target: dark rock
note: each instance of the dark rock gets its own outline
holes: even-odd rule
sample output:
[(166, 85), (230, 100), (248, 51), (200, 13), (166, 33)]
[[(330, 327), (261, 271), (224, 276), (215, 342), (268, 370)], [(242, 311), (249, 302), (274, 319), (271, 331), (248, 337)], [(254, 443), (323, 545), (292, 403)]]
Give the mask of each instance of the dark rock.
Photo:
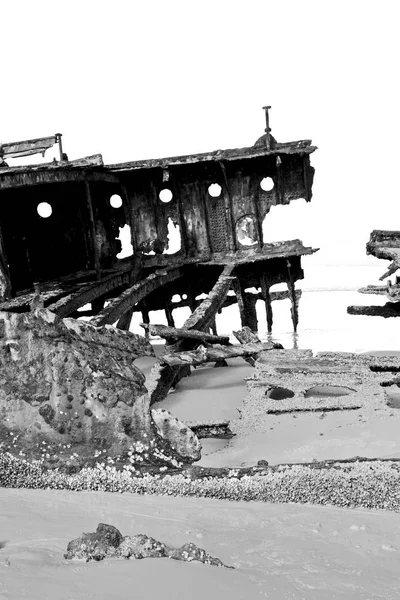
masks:
[(259, 461), (258, 459), (257, 466), (262, 467), (268, 467), (269, 464), (267, 460), (261, 459)]
[(191, 542), (184, 545), (177, 549), (172, 549), (168, 552), (168, 556), (173, 559), (176, 560), (191, 562), (192, 561), (197, 561), (215, 566), (225, 566), (220, 559), (210, 556), (205, 550), (200, 548)]
[(164, 543), (159, 542), (153, 538), (143, 534), (140, 534), (132, 536), (125, 536), (122, 541), (119, 547), (119, 555), (124, 558), (135, 558), (137, 559), (149, 557), (165, 557), (167, 554), (167, 548)]
[(114, 526), (103, 524), (99, 524), (95, 533), (82, 533), (80, 537), (72, 541), (68, 544), (67, 553), (63, 556), (67, 559), (83, 559), (87, 561), (94, 560), (99, 561), (108, 558), (118, 556), (118, 548), (123, 538), (120, 532)]
[(186, 562), (197, 561), (207, 564), (220, 567), (225, 566), (219, 559), (211, 556), (205, 550), (198, 547), (193, 543), (188, 543), (177, 549), (168, 547), (163, 543), (143, 534), (122, 537), (118, 529), (110, 525), (99, 524), (95, 533), (82, 533), (80, 537), (70, 542), (64, 555), (65, 559), (82, 559), (88, 561), (93, 560), (98, 561), (108, 558), (143, 559), (149, 557), (158, 558), (165, 557)]

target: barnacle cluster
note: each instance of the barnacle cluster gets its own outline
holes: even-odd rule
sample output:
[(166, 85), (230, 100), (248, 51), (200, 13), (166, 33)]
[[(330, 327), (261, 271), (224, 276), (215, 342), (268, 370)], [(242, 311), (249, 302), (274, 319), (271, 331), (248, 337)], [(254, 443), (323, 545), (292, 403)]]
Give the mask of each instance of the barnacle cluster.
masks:
[(165, 474), (165, 470), (160, 468), (158, 474), (140, 473), (133, 469), (118, 469), (113, 465), (98, 462), (94, 467), (86, 467), (71, 475), (56, 469), (46, 469), (42, 460), (29, 462), (24, 458), (17, 457), (5, 451), (0, 456), (0, 486), (42, 489), (89, 490), (180, 496), (208, 497), (221, 499), (285, 503), (288, 502), (382, 509), (400, 512), (400, 463), (395, 461), (357, 461), (350, 463), (334, 463), (324, 468), (313, 468), (307, 465), (288, 465), (266, 471), (262, 474), (248, 475), (238, 478), (232, 469), (228, 478), (208, 477), (194, 480), (184, 473), (174, 474)]

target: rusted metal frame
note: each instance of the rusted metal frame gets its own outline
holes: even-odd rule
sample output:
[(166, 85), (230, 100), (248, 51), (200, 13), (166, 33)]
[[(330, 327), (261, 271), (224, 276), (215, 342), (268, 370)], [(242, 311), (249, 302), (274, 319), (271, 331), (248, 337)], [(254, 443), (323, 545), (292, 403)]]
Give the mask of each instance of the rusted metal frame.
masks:
[(11, 173), (0, 173), (0, 191), (4, 189), (10, 189), (40, 185), (85, 181), (111, 183), (119, 184), (119, 180), (116, 176), (100, 171), (83, 171), (76, 169), (71, 169), (67, 171), (58, 170), (33, 171), (26, 171)]
[(220, 150), (204, 153), (181, 156), (169, 157), (158, 159), (152, 159), (107, 165), (107, 169), (113, 172), (129, 171), (147, 169), (152, 169), (157, 167), (166, 168), (172, 166), (184, 166), (199, 163), (205, 163), (220, 160), (230, 161), (245, 160), (264, 156), (268, 154), (276, 154), (278, 150), (282, 154), (293, 154), (306, 153), (310, 154), (318, 148), (311, 146), (311, 140), (299, 140), (282, 143), (277, 143), (275, 148), (268, 151), (265, 146), (261, 147), (254, 146), (227, 150)]
[[(146, 307), (146, 303), (147, 302), (143, 301), (142, 302), (143, 307), (141, 312), (142, 316), (143, 323), (146, 325), (150, 325), (150, 321), (149, 312)], [(145, 335), (146, 339), (149, 339), (149, 330), (147, 329), (145, 329)]]
[(276, 163), (277, 185), (277, 195), (282, 206), (284, 203), (284, 189), (282, 179), (282, 161), (279, 154), (276, 157)]
[(97, 280), (101, 280), (101, 273), (100, 258), (97, 244), (96, 235), (96, 227), (93, 208), (91, 192), (90, 187), (90, 183), (86, 180), (85, 185), (86, 197), (87, 205), (89, 213), (90, 227), (92, 238), (92, 244), (94, 265), (96, 273)]
[(173, 327), (175, 327), (174, 317), (173, 319), (171, 304), (168, 302), (166, 302), (165, 305), (164, 310), (166, 317), (168, 325), (168, 326)]
[(180, 192), (177, 196), (177, 202), (178, 214), (180, 223), (181, 243), (181, 250), (183, 250), (184, 255), (187, 255), (189, 249), (188, 236), (186, 225), (186, 222), (184, 218), (184, 209), (182, 203), (181, 195)]
[[(217, 281), (208, 295), (194, 311), (190, 317), (184, 322), (183, 329), (205, 331), (209, 326), (215, 315), (222, 306), (229, 290), (232, 279), (231, 274), (235, 266), (225, 266)], [(180, 365), (172, 367), (165, 364), (159, 366), (157, 379), (151, 393), (151, 404), (164, 398), (170, 389), (175, 386), (184, 377), (190, 375), (190, 365)], [(174, 347), (175, 351), (191, 350), (197, 346), (199, 342), (193, 339), (181, 339)]]
[(291, 263), (288, 257), (287, 262), (288, 277), (287, 284), (290, 296), (291, 304), (291, 313), (294, 331), (295, 332), (297, 331), (298, 321), (299, 321), (298, 306), (298, 300), (296, 294), (295, 285), (295, 281), (292, 272)]
[[(205, 193), (207, 194), (201, 195), (202, 199), (204, 210), (206, 222), (206, 229), (208, 246), (211, 252), (214, 252), (212, 237), (210, 229), (210, 213), (209, 213), (207, 192)], [(193, 312), (194, 308), (192, 311)]]
[(268, 333), (272, 333), (273, 319), (272, 302), (271, 298), (270, 289), (270, 283), (264, 271), (260, 276), (260, 283), (262, 296), (265, 303), (266, 314)]
[(217, 281), (208, 295), (185, 322), (183, 326), (184, 328), (191, 329), (205, 330), (212, 322), (216, 314), (222, 307), (231, 285), (234, 278), (230, 276), (234, 269), (234, 265), (227, 265), (224, 268)]
[(308, 159), (306, 154), (303, 154), (303, 178), (305, 190), (305, 198), (308, 203), (311, 199), (310, 192), (308, 184), (308, 176), (307, 171), (308, 163)]
[(5, 281), (4, 300), (11, 298), (11, 288), (12, 290), (11, 277), (7, 259), (7, 255), (4, 244), (4, 238), (2, 232), (2, 227), (0, 222), (0, 276), (2, 275)]
[[(263, 238), (262, 221), (259, 208), (258, 201), (259, 196), (258, 194), (256, 198), (253, 194), (252, 197), (252, 201), (254, 212), (256, 219), (256, 224), (258, 236), (258, 247), (262, 249), (263, 243)], [(259, 189), (259, 187), (257, 184), (257, 189)]]
[(132, 221), (132, 217), (131, 204), (130, 197), (126, 185), (121, 180), (120, 185), (125, 201), (123, 205), (124, 207), (124, 212), (127, 223), (129, 225), (131, 234), (131, 241), (134, 252), (138, 246), (136, 231)]
[(123, 272), (108, 277), (98, 282), (85, 285), (79, 291), (73, 292), (63, 297), (56, 302), (48, 305), (49, 310), (55, 312), (58, 316), (63, 317), (71, 315), (79, 308), (86, 304), (91, 303), (98, 298), (117, 288), (130, 284), (130, 272)]
[(134, 311), (134, 307), (131, 308), (131, 309), (124, 313), (117, 323), (116, 327), (121, 330), (128, 331), (129, 331), (130, 326), (132, 318)]
[(217, 160), (222, 172), (226, 190), (226, 195), (224, 195), (225, 208), (226, 224), (231, 223), (231, 235), (229, 235), (229, 230), (227, 231), (228, 235), (229, 245), (229, 250), (234, 251), (238, 250), (238, 243), (236, 237), (236, 226), (233, 215), (233, 204), (232, 197), (230, 192), (229, 183), (226, 171), (226, 167), (222, 160)]
[(90, 321), (93, 325), (100, 326), (113, 323), (119, 320), (123, 314), (129, 310), (137, 303), (144, 299), (147, 295), (159, 288), (183, 276), (184, 272), (184, 266), (169, 269), (156, 271), (142, 280), (136, 283), (127, 289), (117, 298), (110, 302), (108, 306)]
[[(193, 300), (193, 303), (190, 302), (188, 293), (188, 300), (183, 300), (173, 305), (174, 309), (189, 307), (192, 313), (200, 304), (202, 300)], [(269, 292), (271, 303), (280, 300), (290, 299), (290, 294), (288, 290)], [(222, 309), (237, 303), (237, 299), (236, 296), (227, 296), (222, 307), (219, 309), (218, 313), (220, 313)], [(245, 293), (255, 302), (259, 301), (257, 300), (266, 301), (262, 293), (255, 294), (249, 293)], [(295, 290), (298, 301), (302, 295), (302, 291), (298, 289)], [(141, 304), (134, 307), (134, 312), (141, 312)]]
[(244, 291), (243, 286), (239, 278), (235, 278), (235, 279), (232, 283), (232, 287), (235, 293), (237, 300), (241, 321), (243, 327), (249, 327), (252, 331), (257, 331), (258, 327), (257, 317), (255, 305), (256, 303), (256, 298), (253, 299), (251, 294), (246, 294)]

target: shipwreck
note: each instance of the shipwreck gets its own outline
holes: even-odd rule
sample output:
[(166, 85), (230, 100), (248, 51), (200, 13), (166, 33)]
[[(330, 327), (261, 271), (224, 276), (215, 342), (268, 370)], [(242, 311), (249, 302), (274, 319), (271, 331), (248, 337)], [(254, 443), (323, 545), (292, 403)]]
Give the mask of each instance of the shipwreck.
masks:
[[(396, 273), (400, 268), (400, 231), (375, 230), (371, 232), (370, 239), (366, 246), (366, 251), (367, 255), (372, 255), (379, 259), (390, 260), (391, 262), (388, 268), (380, 278), (382, 281), (387, 279), (386, 284), (378, 286), (374, 285), (369, 285), (358, 290), (361, 294), (384, 296), (387, 300), (386, 304), (379, 306), (349, 306), (347, 312), (352, 315), (382, 316), (383, 318), (396, 317), (400, 316), (400, 276)], [(388, 278), (395, 273), (395, 281), (393, 282)]]
[[(261, 344), (256, 334), (258, 328), (256, 302), (264, 301), (269, 332), (273, 324), (272, 301), (290, 298), (293, 329), (297, 329), (300, 292), (294, 285), (304, 277), (300, 258), (317, 251), (298, 240), (264, 243), (263, 226), (271, 207), (301, 198), (311, 201), (314, 171), (309, 158), (316, 148), (309, 139), (279, 144), (271, 134), (267, 107), (265, 133), (250, 147), (183, 156), (104, 165), (101, 154), (70, 161), (62, 148), (62, 135), (0, 145), (0, 350), (3, 354), (0, 370), (1, 441), (11, 434), (14, 441), (7, 449), (18, 448), (21, 432), (31, 451), (40, 443), (53, 444), (68, 440), (82, 457), (87, 444), (96, 439), (96, 446), (114, 457), (127, 452), (133, 440), (152, 439), (156, 447), (160, 438), (175, 449), (175, 459), (198, 460), (198, 446), (191, 431), (167, 416), (151, 414), (150, 405), (163, 397), (193, 365), (241, 356), (253, 364), (256, 355), (274, 344)], [(167, 340), (167, 349), (145, 388), (143, 375), (133, 363), (135, 357), (153, 352), (147, 335), (159, 335)], [(215, 315), (230, 304), (238, 305), (243, 329), (236, 334), (241, 346), (232, 346), (227, 336), (217, 335)], [(14, 158), (44, 152), (58, 143), (60, 159), (32, 166), (13, 166), (8, 163)], [(188, 306), (192, 312), (182, 328), (175, 328), (173, 310)], [(137, 336), (129, 331), (133, 313), (141, 312), (145, 336)], [(169, 326), (161, 326), (151, 322), (151, 313), (163, 309)], [(129, 232), (131, 250), (122, 257), (121, 231)], [(271, 286), (286, 282), (287, 291), (273, 292)]]

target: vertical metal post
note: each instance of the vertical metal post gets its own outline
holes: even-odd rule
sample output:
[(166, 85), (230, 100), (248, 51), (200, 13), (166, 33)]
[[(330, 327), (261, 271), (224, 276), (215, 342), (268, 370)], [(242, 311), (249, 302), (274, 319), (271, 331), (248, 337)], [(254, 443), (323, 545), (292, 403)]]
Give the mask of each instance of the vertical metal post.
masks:
[(267, 135), (266, 140), (267, 151), (268, 150), (270, 150), (270, 135), (271, 129), (269, 126), (269, 108), (270, 110), (271, 106), (264, 106), (263, 109), (265, 111), (266, 125), (265, 131)]
[(270, 289), (270, 285), (268, 280), (265, 274), (263, 273), (260, 278), (261, 292), (265, 303), (268, 333), (272, 333), (273, 317), (272, 306), (271, 302)]
[(62, 139), (62, 134), (60, 133), (56, 133), (55, 136), (56, 136), (56, 140), (58, 143), (59, 147), (60, 161), (63, 161), (63, 156)]
[(287, 263), (288, 273), (288, 277), (287, 284), (290, 296), (291, 304), (291, 313), (294, 331), (297, 332), (297, 328), (299, 319), (298, 310), (298, 302), (296, 293), (294, 280), (292, 275), (291, 266), (290, 260), (288, 258)]

